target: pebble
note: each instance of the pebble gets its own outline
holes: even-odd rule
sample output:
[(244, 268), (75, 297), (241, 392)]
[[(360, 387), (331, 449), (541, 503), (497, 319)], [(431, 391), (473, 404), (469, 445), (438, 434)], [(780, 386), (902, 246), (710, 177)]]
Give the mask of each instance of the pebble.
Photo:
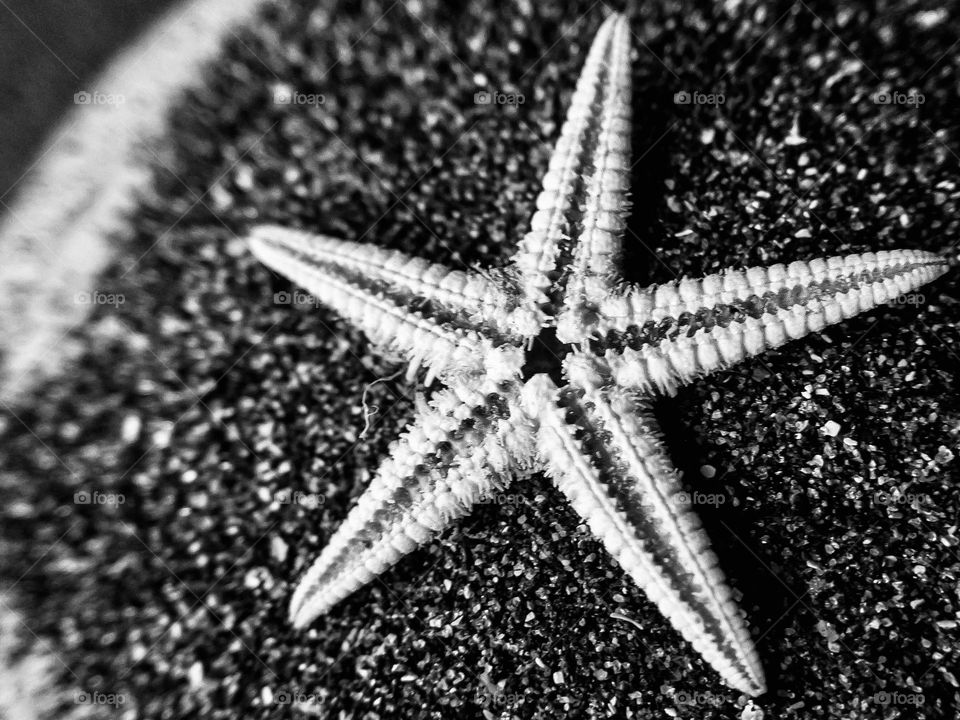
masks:
[(270, 539), (271, 555), (279, 564), (285, 562), (289, 551), (289, 546), (281, 537), (274, 535)]
[(124, 418), (121, 429), (121, 437), (124, 442), (128, 444), (135, 442), (139, 438), (142, 425), (140, 417), (134, 414), (129, 414)]

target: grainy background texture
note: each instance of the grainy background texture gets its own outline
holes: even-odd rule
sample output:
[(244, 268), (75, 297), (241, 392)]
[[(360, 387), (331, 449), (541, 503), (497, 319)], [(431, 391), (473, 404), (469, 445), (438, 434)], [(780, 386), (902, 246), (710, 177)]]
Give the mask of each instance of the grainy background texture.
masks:
[[(270, 3), (259, 22), (240, 32), (173, 116), (176, 164), (156, 171), (155, 191), (142, 199), (133, 236), (97, 289), (125, 297), (123, 304), (101, 305), (75, 334), (85, 352), (16, 408), (0, 411), (0, 579), (15, 586), (26, 623), (63, 658), (63, 686), (125, 695), (121, 712), (153, 718), (205, 717), (514, 718), (739, 718), (744, 699), (726, 688), (619, 570), (544, 477), (519, 485), (349, 599), (305, 632), (293, 631), (285, 615), (293, 585), (336, 528), (409, 417), (417, 387), (399, 377), (369, 386), (398, 367), (372, 354), (366, 340), (326, 309), (274, 303), (274, 294), (292, 288), (253, 260), (240, 238), (253, 223), (271, 221), (396, 248), (458, 266), (503, 264), (525, 232), (545, 166), (593, 33), (609, 11), (603, 3), (282, 2)], [(758, 703), (769, 718), (955, 718), (960, 698), (960, 560), (958, 468), (960, 357), (958, 273), (953, 271), (908, 302), (884, 307), (700, 382), (656, 407), (690, 491), (723, 498), (698, 509), (750, 622), (771, 689)], [(739, 266), (900, 247), (958, 253), (959, 10), (925, 2), (801, 2), (636, 3), (628, 7), (635, 36), (632, 210), (623, 271), (627, 280), (648, 283)], [(487, 90), (524, 95), (521, 105), (476, 105), (473, 94)], [(319, 510), (275, 501), (287, 489), (323, 495)], [(324, 96), (322, 104), (276, 104), (277, 89)], [(77, 504), (77, 492), (123, 494), (123, 504)], [(682, 91), (724, 95), (721, 105), (674, 102)], [(380, 411), (365, 435), (363, 397)]]

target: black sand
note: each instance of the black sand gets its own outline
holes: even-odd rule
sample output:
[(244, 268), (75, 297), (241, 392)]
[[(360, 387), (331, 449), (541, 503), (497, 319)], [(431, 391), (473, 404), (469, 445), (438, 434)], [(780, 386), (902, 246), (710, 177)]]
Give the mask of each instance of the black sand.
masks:
[[(274, 221), (406, 250), (447, 263), (504, 264), (526, 229), (544, 168), (592, 35), (606, 14), (602, 4), (534, 4), (463, 11), (411, 5), (283, 3), (232, 42), (207, 81), (175, 114), (176, 149), (136, 218), (136, 239), (94, 289), (125, 296), (122, 306), (100, 306), (74, 337), (86, 348), (81, 359), (0, 420), (4, 504), (0, 507), (3, 587), (16, 584), (32, 631), (52, 641), (69, 668), (63, 680), (76, 687), (127, 694), (125, 709), (146, 717), (304, 717), (282, 692), (316, 699), (322, 718), (739, 717), (744, 699), (727, 689), (630, 583), (544, 478), (513, 487), (506, 503), (488, 506), (348, 600), (306, 632), (294, 631), (284, 617), (293, 585), (339, 523), (411, 413), (414, 387), (399, 378), (372, 386), (367, 399), (382, 411), (363, 438), (363, 388), (398, 367), (375, 357), (364, 339), (325, 309), (274, 304), (274, 293), (292, 288), (253, 260), (237, 238), (254, 222)], [(700, 509), (721, 562), (741, 596), (771, 687), (758, 704), (770, 718), (954, 718), (958, 705), (960, 562), (958, 467), (960, 334), (956, 271), (905, 305), (884, 307), (690, 387), (657, 408), (691, 490), (724, 498)], [(924, 3), (854, 3), (842, 13), (828, 3), (726, 3), (706, 12), (660, 3), (635, 9), (633, 214), (624, 274), (643, 283), (746, 265), (901, 247), (957, 252), (959, 191), (957, 10), (929, 16)], [(302, 93), (323, 93), (323, 106), (275, 105), (272, 86), (281, 81)], [(871, 96), (884, 88), (924, 94), (922, 106), (878, 105)], [(325, 495), (320, 511), (273, 501), (284, 488)], [(489, 89), (526, 96), (518, 107), (473, 105), (474, 92)], [(674, 104), (674, 92), (724, 93), (723, 106)], [(74, 504), (74, 492), (123, 493), (122, 505)], [(914, 502), (888, 502), (897, 489)]]

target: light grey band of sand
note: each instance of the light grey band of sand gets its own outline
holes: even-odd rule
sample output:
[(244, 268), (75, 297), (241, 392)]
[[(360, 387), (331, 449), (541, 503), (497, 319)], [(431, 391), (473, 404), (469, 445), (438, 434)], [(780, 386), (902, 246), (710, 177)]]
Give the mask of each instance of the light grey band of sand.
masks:
[[(82, 323), (92, 305), (80, 300), (95, 291), (96, 278), (123, 243), (127, 217), (150, 180), (149, 168), (162, 148), (168, 111), (185, 89), (201, 80), (202, 65), (214, 59), (222, 42), (238, 24), (250, 19), (265, 0), (196, 0), (176, 5), (117, 55), (103, 73), (75, 96), (75, 104), (20, 182), (13, 202), (0, 218), (0, 407), (15, 400), (40, 379), (56, 369), (67, 353), (64, 341), (71, 329)], [(56, 691), (55, 675), (64, 668), (52, 647), (35, 638), (16, 610), (12, 594), (0, 594), (0, 646), (13, 647), (13, 635), (21, 635), (32, 650), (16, 661), (0, 651), (0, 716), (28, 718), (51, 717), (60, 702), (73, 700), (68, 688)], [(62, 717), (81, 717), (85, 706), (80, 705)]]
[(115, 58), (102, 74), (74, 97), (75, 104), (20, 182), (14, 200), (0, 218), (0, 400), (10, 402), (33, 382), (55, 369), (63, 357), (65, 336), (86, 317), (97, 276), (122, 244), (126, 218), (150, 180), (150, 168), (161, 152), (168, 111), (185, 89), (200, 81), (202, 66), (216, 56), (222, 40), (264, 4), (264, 0), (195, 0), (177, 4)]

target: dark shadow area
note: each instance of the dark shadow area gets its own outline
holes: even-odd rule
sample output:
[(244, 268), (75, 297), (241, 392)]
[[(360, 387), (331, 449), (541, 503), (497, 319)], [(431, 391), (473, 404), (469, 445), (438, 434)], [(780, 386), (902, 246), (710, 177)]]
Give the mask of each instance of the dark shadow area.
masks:
[(698, 505), (695, 509), (721, 562), (721, 566), (733, 586), (744, 594), (740, 606), (747, 610), (749, 625), (764, 631), (770, 629), (757, 648), (767, 675), (768, 693), (777, 690), (777, 678), (771, 675), (781, 665), (781, 633), (790, 624), (783, 616), (789, 612), (801, 612), (804, 607), (800, 604), (793, 608), (797, 596), (803, 596), (803, 589), (793, 589), (792, 593), (772, 574), (762, 548), (752, 542), (764, 524), (765, 518), (759, 513), (751, 510), (749, 503), (733, 504), (721, 475), (707, 480), (699, 469), (707, 463), (710, 455), (691, 426), (684, 395), (691, 390), (681, 390), (677, 397), (661, 400), (655, 404), (655, 410), (670, 456), (681, 473), (688, 492), (702, 495), (721, 494), (727, 498), (722, 504)]
[(7, 0), (0, 5), (0, 138), (0, 200), (7, 205), (14, 195), (17, 183), (42, 149), (44, 140), (59, 120), (72, 106), (74, 94), (85, 88), (84, 83), (92, 81), (118, 49), (131, 40), (151, 21), (173, 4), (171, 0), (91, 0), (79, 3), (62, 0)]
[(629, 283), (648, 283), (652, 279), (663, 281), (673, 278), (663, 275), (666, 271), (650, 249), (662, 245), (664, 232), (658, 210), (663, 201), (665, 180), (669, 175), (670, 126), (672, 121), (669, 89), (662, 84), (653, 86), (635, 77), (635, 97), (644, 97), (644, 113), (635, 113), (631, 139), (632, 163), (630, 190), (631, 210), (626, 234), (623, 241), (623, 263), (621, 268), (623, 279)]

